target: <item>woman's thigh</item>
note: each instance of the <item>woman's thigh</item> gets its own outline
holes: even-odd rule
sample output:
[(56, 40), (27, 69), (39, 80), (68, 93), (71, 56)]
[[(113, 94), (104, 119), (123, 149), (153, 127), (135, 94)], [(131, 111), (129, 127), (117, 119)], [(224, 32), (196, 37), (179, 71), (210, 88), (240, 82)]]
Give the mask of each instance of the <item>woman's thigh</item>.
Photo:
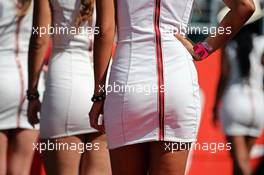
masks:
[(105, 135), (104, 135), (100, 133), (93, 133), (85, 135), (85, 151), (83, 155), (82, 154), (80, 175), (111, 175), (111, 168), (109, 152), (107, 148), (106, 139)]
[[(172, 145), (174, 145), (174, 149), (175, 148), (180, 148), (178, 147), (181, 143), (161, 142), (154, 142), (150, 143), (150, 165), (149, 169), (150, 175), (165, 175), (163, 174), (170, 175), (184, 175), (185, 171), (188, 154), (189, 153), (190, 143), (182, 143), (182, 148), (183, 149), (176, 149), (172, 151)], [(168, 144), (170, 147), (170, 149), (168, 149)], [(176, 146), (175, 144), (178, 144), (177, 147)]]
[(53, 144), (53, 146), (49, 146), (55, 149), (52, 149), (46, 150), (42, 153), (42, 157), (44, 162), (45, 168), (47, 175), (57, 175), (74, 174), (78, 174), (80, 164), (81, 156), (81, 150), (78, 149), (78, 145), (82, 144), (83, 142), (83, 136), (67, 136), (69, 137), (65, 137), (56, 139), (44, 139), (40, 142), (43, 144), (46, 144), (46, 147)]
[(148, 161), (149, 143), (141, 143), (143, 144), (138, 144), (126, 146), (119, 148), (111, 150), (110, 149), (110, 154), (112, 171), (113, 175), (147, 175), (148, 169)]
[(33, 156), (34, 156), (33, 143), (37, 141), (39, 132), (37, 130), (23, 129), (14, 129), (16, 130), (11, 130), (9, 136), (8, 159), (8, 165), (7, 170), (8, 174), (15, 174), (28, 175), (30, 172)]
[(5, 175), (6, 173), (6, 168), (7, 164), (6, 162), (7, 158), (8, 142), (8, 135), (7, 131), (0, 131), (0, 175)]

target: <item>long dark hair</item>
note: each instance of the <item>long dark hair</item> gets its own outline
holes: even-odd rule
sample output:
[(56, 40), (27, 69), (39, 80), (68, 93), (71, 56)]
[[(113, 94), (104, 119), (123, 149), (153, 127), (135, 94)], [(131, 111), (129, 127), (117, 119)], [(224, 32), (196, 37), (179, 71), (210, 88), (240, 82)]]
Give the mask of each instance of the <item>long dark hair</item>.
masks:
[(240, 76), (245, 79), (248, 79), (250, 75), (250, 69), (251, 65), (249, 56), (253, 48), (253, 43), (252, 32), (248, 27), (244, 27), (239, 33), (236, 37), (235, 40), (237, 43), (237, 59), (239, 67)]

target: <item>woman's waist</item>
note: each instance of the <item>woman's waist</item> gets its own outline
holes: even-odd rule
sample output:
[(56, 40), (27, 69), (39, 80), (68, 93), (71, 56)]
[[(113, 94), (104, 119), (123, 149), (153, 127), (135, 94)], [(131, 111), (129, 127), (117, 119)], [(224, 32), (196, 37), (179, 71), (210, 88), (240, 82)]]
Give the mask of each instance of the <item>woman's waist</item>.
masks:
[(176, 38), (175, 37), (173, 33), (167, 33), (163, 32), (158, 33), (158, 34), (152, 31), (148, 31), (150, 32), (143, 32), (135, 33), (137, 32), (120, 33), (118, 34), (118, 38), (117, 42), (120, 43), (140, 43), (144, 42), (147, 43), (152, 42), (158, 39), (159, 37), (162, 41), (163, 42), (168, 42), (175, 41)]
[(183, 58), (187, 58), (185, 57), (192, 59), (190, 54), (180, 41), (179, 41), (174, 37), (170, 39), (166, 39), (162, 38), (160, 43), (157, 42), (155, 38), (148, 39), (139, 41), (134, 41), (118, 42), (115, 54), (115, 59), (126, 58), (138, 59), (145, 60), (156, 58), (158, 52), (161, 52), (160, 57), (164, 60), (172, 58), (172, 59), (179, 58), (177, 59)]
[(54, 72), (69, 72), (77, 74), (92, 74), (92, 68), (93, 66), (92, 61), (88, 54), (84, 53), (73, 52), (68, 50), (60, 50), (54, 49), (49, 64), (49, 71), (51, 70)]

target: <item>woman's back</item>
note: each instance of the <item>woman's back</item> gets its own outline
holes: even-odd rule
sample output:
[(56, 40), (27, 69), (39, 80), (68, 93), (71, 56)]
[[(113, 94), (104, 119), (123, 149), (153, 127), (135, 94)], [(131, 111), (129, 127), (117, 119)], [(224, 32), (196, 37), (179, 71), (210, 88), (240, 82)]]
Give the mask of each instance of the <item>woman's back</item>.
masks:
[(160, 29), (160, 33), (163, 38), (168, 34), (170, 34), (168, 39), (171, 40), (171, 36), (173, 36), (173, 32), (177, 31), (182, 33), (182, 35), (186, 33), (185, 29), (188, 25), (189, 20), (191, 13), (193, 4), (193, 0), (182, 1), (168, 0), (164, 1), (158, 0), (151, 1), (147, 0), (134, 1), (128, 0), (117, 0), (118, 18), (118, 22), (119, 40), (130, 41), (153, 41), (153, 35), (156, 34)]
[[(27, 14), (22, 18), (20, 22), (18, 21), (17, 16), (17, 5), (16, 1), (12, 0), (13, 1), (6, 1), (0, 0), (0, 10), (1, 8), (0, 17), (0, 46), (1, 60), (0, 65), (4, 63), (4, 64), (11, 63), (8, 65), (15, 65), (14, 59), (19, 56), (19, 60), (22, 61), (23, 65), (24, 66), (27, 66), (27, 58), (29, 42), (30, 37), (32, 29), (32, 15), (33, 7), (32, 3), (31, 5), (27, 11)], [(25, 67), (25, 71), (27, 68)], [(5, 59), (5, 61), (2, 60)]]
[[(20, 17), (18, 12), (20, 11), (19, 1), (12, 0), (8, 1), (0, 0), (0, 100), (0, 129), (21, 128), (33, 128), (27, 121), (26, 113), (27, 103), (25, 99), (27, 86), (28, 82), (27, 72), (28, 68), (28, 52), (30, 36), (31, 36), (32, 26), (33, 1), (28, 4), (29, 5), (27, 10), (25, 10), (25, 16)], [(44, 88), (44, 79), (42, 75), (40, 76), (39, 89), (41, 95)]]
[(81, 2), (81, 0), (70, 0), (72, 1), (64, 0), (50, 0), (51, 4), (53, 18), (52, 20), (51, 35), (53, 39), (53, 45), (54, 49), (68, 49), (72, 50), (77, 51), (88, 54), (88, 49), (92, 43), (91, 44), (93, 37), (93, 32), (92, 24), (88, 24), (90, 23), (88, 22), (81, 23), (79, 27), (76, 23), (77, 17), (78, 19), (79, 12), (82, 7)]
[[(54, 138), (80, 134), (92, 133), (96, 131), (88, 125), (86, 121), (89, 121), (88, 113), (91, 106), (91, 100), (94, 84), (93, 76), (92, 57), (91, 50), (93, 42), (92, 43), (93, 36), (91, 31), (87, 31), (84, 28), (91, 29), (91, 24), (86, 20), (78, 26), (76, 23), (81, 7), (81, 0), (50, 0), (51, 5), (52, 25), (51, 36), (53, 40), (53, 51), (51, 60), (50, 60), (45, 93), (41, 111), (40, 126), (40, 138)], [(85, 31), (75, 32), (79, 27), (85, 30)]]
[[(261, 59), (262, 55), (264, 52), (264, 36), (256, 36), (254, 37), (253, 38), (253, 48), (249, 55), (250, 65), (250, 69), (249, 78), (250, 86), (255, 88), (262, 89), (263, 87), (263, 80), (264, 72), (263, 67), (261, 63)], [(237, 43), (233, 42), (226, 47), (226, 51), (230, 66), (230, 70), (229, 77), (228, 86), (232, 86), (232, 85), (241, 83), (245, 82), (240, 72), (239, 64), (236, 52), (237, 47)]]

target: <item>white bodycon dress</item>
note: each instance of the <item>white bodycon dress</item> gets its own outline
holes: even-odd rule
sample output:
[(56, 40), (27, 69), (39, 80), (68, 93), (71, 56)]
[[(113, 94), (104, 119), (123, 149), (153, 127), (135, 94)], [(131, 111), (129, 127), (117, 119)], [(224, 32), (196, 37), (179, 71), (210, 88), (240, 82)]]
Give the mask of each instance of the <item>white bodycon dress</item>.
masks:
[(79, 11), (81, 3), (81, 0), (50, 0), (51, 4), (53, 19), (52, 24), (54, 31), (58, 31), (52, 34), (53, 44), (53, 51), (49, 66), (45, 92), (41, 111), (40, 126), (40, 134), (41, 138), (55, 138), (96, 132), (96, 130), (90, 127), (88, 114), (92, 105), (91, 98), (93, 94), (94, 85), (92, 59), (88, 49), (92, 46), (93, 33), (84, 31), (89, 29), (87, 23), (80, 26), (84, 30), (80, 30), (77, 35), (74, 31), (76, 17)]
[(226, 52), (228, 55), (230, 66), (230, 73), (228, 85), (224, 95), (223, 100), (222, 107), (220, 111), (220, 117), (223, 128), (226, 135), (231, 136), (247, 136), (258, 137), (261, 133), (264, 126), (264, 95), (263, 86), (264, 68), (261, 64), (261, 57), (264, 52), (264, 36), (260, 37), (254, 37), (253, 42), (253, 49), (250, 55), (250, 65), (251, 63), (249, 82), (250, 80), (250, 85), (243, 80), (240, 75), (239, 71), (238, 62), (236, 56), (236, 44), (232, 43), (227, 47)]
[[(13, 129), (17, 128), (28, 129), (32, 129), (32, 126), (28, 123), (27, 118), (27, 106), (26, 93), (28, 81), (27, 75), (28, 67), (28, 56), (29, 40), (31, 35), (32, 27), (32, 22), (33, 2), (31, 5), (25, 17), (19, 22), (17, 20), (16, 0), (0, 0), (0, 130)], [(44, 90), (44, 79), (41, 74), (39, 85), (39, 91), (41, 95)]]
[(107, 87), (107, 96), (104, 108), (104, 119), (109, 149), (113, 149), (127, 145), (155, 141), (186, 142), (195, 142), (199, 125), (201, 111), (198, 80), (196, 69), (192, 57), (183, 45), (174, 37), (173, 33), (177, 31), (185, 34), (185, 28), (188, 24), (193, 5), (193, 0), (178, 1), (174, 0), (117, 0), (117, 27), (118, 31), (117, 48), (110, 71), (109, 83)]

